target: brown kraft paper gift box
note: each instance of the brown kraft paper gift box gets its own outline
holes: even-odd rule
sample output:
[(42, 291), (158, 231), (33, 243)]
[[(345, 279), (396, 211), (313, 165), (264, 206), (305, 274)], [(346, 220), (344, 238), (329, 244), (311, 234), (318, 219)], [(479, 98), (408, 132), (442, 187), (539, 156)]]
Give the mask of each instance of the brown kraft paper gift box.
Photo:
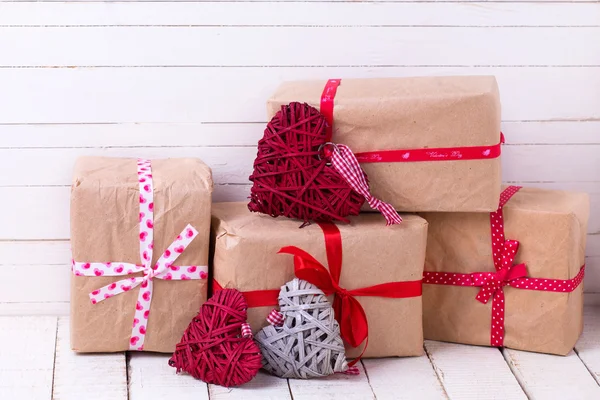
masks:
[[(505, 236), (507, 240), (517, 240), (520, 244), (513, 264), (525, 263), (528, 278), (539, 278), (540, 283), (547, 285), (555, 280), (570, 280), (576, 277), (584, 263), (587, 225), (589, 214), (588, 194), (529, 188), (522, 188), (503, 206)], [(504, 346), (515, 349), (562, 355), (572, 350), (582, 331), (583, 283), (573, 291), (560, 294), (561, 287), (556, 291), (543, 291), (505, 286)], [(467, 274), (495, 271), (492, 256), (492, 241), (490, 229), (490, 213), (421, 213), (429, 223), (427, 252), (425, 271)], [(424, 283), (423, 288), (424, 320), (425, 339), (489, 346), (492, 320), (492, 299), (485, 305), (475, 299), (481, 288)]]
[[(440, 77), (342, 79), (335, 95), (333, 113), (333, 142), (348, 145), (355, 154), (366, 152), (380, 152), (384, 150), (407, 150), (402, 157), (410, 161), (410, 149), (444, 149), (462, 147), (499, 146), (501, 109), (497, 82), (493, 76), (450, 76)], [(500, 157), (485, 159), (459, 159), (463, 154), (449, 151), (429, 152), (436, 161), (391, 162), (363, 162), (359, 156), (361, 166), (368, 176), (372, 194), (383, 201), (392, 204), (398, 211), (495, 212), (499, 199), (501, 180), (501, 166)], [(268, 118), (272, 118), (281, 107), (295, 101), (309, 104), (318, 109), (327, 80), (297, 81), (283, 83), (267, 102)], [(485, 148), (476, 155), (490, 152)]]
[[(262, 290), (274, 290), (278, 293), (281, 286), (295, 277), (293, 256), (277, 253), (283, 246), (295, 246), (308, 252), (328, 269), (323, 230), (315, 223), (300, 229), (301, 221), (273, 217), (249, 212), (245, 203), (214, 203), (212, 211), (212, 245), (214, 254), (211, 269), (212, 277), (221, 287), (238, 289), (243, 292)], [(404, 222), (386, 228), (382, 215), (369, 213), (350, 218), (351, 224), (337, 224), (342, 236), (343, 260), (341, 271), (340, 286), (348, 290), (395, 281), (420, 281), (422, 277), (427, 231), (427, 222), (416, 215), (402, 215)], [(407, 356), (419, 356), (423, 351), (421, 296), (401, 299), (356, 296), (366, 312), (369, 328), (369, 343), (364, 357)], [(276, 305), (261, 307), (251, 307), (248, 311), (248, 321), (255, 332), (268, 324), (266, 317)], [(357, 348), (347, 347), (348, 357), (357, 357), (363, 345)]]
[[(136, 159), (99, 157), (83, 157), (76, 161), (71, 194), (71, 243), (74, 262), (125, 263), (140, 264), (140, 192)], [(189, 223), (199, 233), (173, 264), (185, 266), (207, 266), (210, 236), (210, 213), (213, 183), (211, 169), (199, 159), (151, 159), (151, 169), (154, 188), (154, 247), (151, 265), (155, 265), (156, 261)], [(90, 300), (89, 293), (121, 279), (144, 276), (139, 272), (131, 275), (115, 276), (71, 276), (71, 348), (78, 352), (115, 352), (128, 350), (140, 286), (94, 304)], [(169, 353), (173, 352), (185, 329), (207, 298), (208, 279), (168, 280), (154, 278), (144, 350)]]

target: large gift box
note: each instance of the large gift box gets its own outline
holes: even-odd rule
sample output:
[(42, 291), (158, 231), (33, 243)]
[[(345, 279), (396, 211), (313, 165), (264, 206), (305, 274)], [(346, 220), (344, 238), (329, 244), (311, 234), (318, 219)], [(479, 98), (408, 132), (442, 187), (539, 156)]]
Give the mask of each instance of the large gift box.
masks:
[(112, 352), (128, 350), (143, 350), (161, 352), (173, 352), (185, 329), (207, 297), (211, 198), (213, 182), (210, 168), (198, 159), (135, 160), (126, 158), (82, 157), (75, 163), (71, 195), (71, 240), (73, 263), (71, 286), (71, 348), (78, 352)]
[[(320, 283), (313, 282), (327, 293), (322, 283), (338, 287), (332, 296), (337, 319), (345, 321), (341, 325), (349, 357), (358, 356), (364, 348), (363, 331), (368, 328), (368, 344), (364, 357), (405, 356), (421, 355), (423, 351), (421, 287), (427, 232), (427, 222), (416, 215), (404, 215), (402, 224), (386, 227), (380, 214), (364, 214), (351, 218), (351, 224), (316, 223), (299, 229), (301, 222), (291, 219), (274, 219), (269, 216), (249, 212), (245, 203), (215, 203), (213, 207), (212, 235), (214, 255), (212, 269), (214, 288), (235, 288), (243, 292), (249, 305), (248, 320), (255, 332), (267, 324), (266, 316), (276, 307), (280, 287), (297, 276), (304, 279), (298, 272), (298, 263), (311, 264), (311, 257), (317, 260), (311, 265), (321, 271)], [(361, 307), (366, 315), (366, 321), (361, 320)], [(305, 255), (301, 257), (291, 256), (295, 253)]]
[(293, 102), (307, 103), (319, 110), (333, 126), (329, 141), (347, 145), (355, 154), (361, 166), (368, 176), (372, 194), (383, 201), (391, 204), (400, 211), (491, 212), (497, 208), (501, 183), (500, 149), (501, 145), (500, 118), (501, 110), (497, 82), (493, 76), (448, 76), (436, 77), (353, 79), (339, 79), (311, 81), (296, 81), (283, 83), (267, 102), (268, 118), (273, 117), (283, 106)]
[(479, 345), (486, 345), (562, 355), (567, 354), (574, 346), (582, 331), (583, 280), (587, 222), (589, 214), (588, 194), (528, 188), (511, 187), (506, 188), (502, 195), (499, 209), (493, 213), (422, 213), (423, 217), (429, 222), (427, 255), (425, 266), (423, 293), (425, 339)]

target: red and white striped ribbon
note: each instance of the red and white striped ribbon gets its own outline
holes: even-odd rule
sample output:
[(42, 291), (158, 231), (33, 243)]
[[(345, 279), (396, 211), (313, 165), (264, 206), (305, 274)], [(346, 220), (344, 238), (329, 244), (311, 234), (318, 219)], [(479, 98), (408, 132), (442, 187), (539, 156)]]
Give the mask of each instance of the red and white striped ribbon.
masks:
[(241, 333), (243, 338), (253, 338), (252, 330), (250, 324), (246, 323), (242, 323), (241, 328)]
[(282, 313), (275, 309), (273, 309), (269, 314), (267, 317), (267, 321), (272, 325), (277, 326), (282, 326), (284, 321), (284, 318)]
[(348, 368), (346, 371), (342, 372), (342, 374), (347, 375), (360, 375), (360, 371), (358, 367), (356, 366), (350, 366), (352, 367), (348, 367)]
[(348, 146), (341, 144), (334, 144), (334, 149), (331, 153), (331, 161), (332, 165), (340, 174), (352, 188), (354, 190), (365, 198), (371, 208), (379, 211), (385, 218), (388, 226), (402, 222), (402, 219), (397, 212), (391, 205), (380, 200), (374, 197), (370, 192), (369, 186), (364, 172), (360, 166), (356, 157)]

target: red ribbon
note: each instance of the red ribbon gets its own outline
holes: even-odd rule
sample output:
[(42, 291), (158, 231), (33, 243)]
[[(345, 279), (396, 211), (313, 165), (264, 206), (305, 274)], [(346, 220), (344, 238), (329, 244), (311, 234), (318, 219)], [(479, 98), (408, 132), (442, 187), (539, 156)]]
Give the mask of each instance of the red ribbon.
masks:
[(492, 314), (490, 342), (491, 346), (500, 347), (504, 346), (504, 336), (505, 300), (504, 287), (509, 286), (515, 288), (529, 290), (564, 292), (572, 292), (580, 285), (584, 277), (585, 267), (584, 264), (575, 278), (568, 280), (560, 280), (526, 277), (527, 272), (525, 263), (514, 265), (514, 260), (519, 247), (519, 242), (514, 240), (506, 240), (504, 234), (503, 207), (506, 203), (521, 187), (511, 186), (502, 192), (498, 210), (490, 214), (493, 258), (496, 272), (483, 272), (467, 274), (436, 272), (424, 271), (423, 283), (428, 284), (481, 287), (476, 297), (478, 301), (485, 304), (492, 298)]
[(303, 250), (293, 246), (283, 247), (279, 252), (293, 255), (296, 276), (317, 286), (327, 295), (334, 294), (333, 307), (336, 319), (339, 323), (342, 338), (353, 347), (357, 347), (367, 339), (361, 355), (353, 361), (352, 365), (358, 361), (368, 346), (368, 323), (365, 311), (355, 296), (369, 296), (389, 298), (404, 298), (421, 296), (422, 292), (421, 281), (391, 282), (358, 289), (346, 290), (339, 285), (342, 266), (342, 241), (340, 231), (334, 223), (318, 223), (324, 233), (327, 258), (329, 267), (329, 271), (312, 256)]
[(337, 89), (341, 82), (341, 79), (329, 79), (326, 84), (322, 93), (320, 105), (320, 112), (324, 117), (327, 123), (326, 128), (326, 142), (331, 142), (333, 133), (333, 118), (334, 100), (337, 90)]
[[(265, 290), (247, 291), (242, 293), (247, 303), (249, 308), (261, 307), (268, 306), (277, 306), (278, 304), (279, 289), (275, 289), (273, 290)], [(223, 287), (213, 278), (213, 292), (223, 290)]]
[(440, 148), (430, 148), (414, 149), (392, 150), (375, 151), (356, 153), (355, 155), (360, 163), (397, 162), (441, 161), (462, 160), (493, 159), (501, 156), (501, 146), (505, 141), (503, 134), (501, 132), (499, 144), (489, 146), (479, 146)]
[[(402, 149), (375, 151), (356, 153), (355, 156), (359, 163), (394, 162), (440, 161), (460, 160), (492, 159), (501, 156), (501, 146), (504, 142), (504, 136), (500, 132), (500, 141), (497, 145), (487, 146), (472, 146), (441, 148)], [(333, 133), (333, 122), (334, 100), (337, 90), (341, 83), (341, 79), (329, 79), (325, 85), (321, 98), (320, 105), (320, 111), (327, 121), (326, 136), (326, 142), (331, 142)]]

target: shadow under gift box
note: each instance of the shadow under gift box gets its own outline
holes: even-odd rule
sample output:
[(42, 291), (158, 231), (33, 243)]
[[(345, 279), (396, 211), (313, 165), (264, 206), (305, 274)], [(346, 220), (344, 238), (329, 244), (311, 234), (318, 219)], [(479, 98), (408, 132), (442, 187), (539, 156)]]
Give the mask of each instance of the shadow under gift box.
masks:
[[(124, 262), (141, 265), (140, 248), (140, 195), (136, 159), (100, 157), (82, 157), (75, 163), (71, 197), (71, 243), (74, 260), (78, 262)], [(176, 266), (206, 266), (208, 262), (211, 202), (213, 185), (211, 169), (197, 158), (151, 160), (154, 190), (154, 245), (152, 266), (189, 223), (199, 233), (181, 255), (172, 263)], [(124, 276), (71, 276), (71, 348), (78, 352), (117, 352), (129, 349), (133, 322), (140, 286), (95, 304), (90, 303), (89, 293), (111, 283), (126, 278), (143, 276), (142, 272)], [(208, 279), (166, 280), (155, 278), (143, 350), (168, 353), (173, 352), (185, 329), (207, 298)]]
[[(323, 230), (316, 223), (300, 229), (301, 221), (284, 218), (276, 218), (248, 211), (247, 203), (214, 203), (212, 211), (212, 254), (211, 276), (223, 288), (235, 288), (243, 292), (262, 290), (275, 290), (277, 294), (282, 286), (295, 277), (293, 255), (277, 253), (283, 246), (295, 246), (307, 252), (328, 268)], [(420, 281), (422, 277), (427, 231), (427, 222), (416, 215), (401, 215), (404, 220), (401, 224), (386, 227), (384, 218), (378, 214), (362, 214), (350, 218), (351, 224), (336, 224), (341, 233), (343, 253), (340, 286), (348, 290), (397, 281)], [(369, 343), (364, 357), (415, 356), (423, 354), (422, 314), (421, 296), (406, 298), (391, 298), (356, 296), (366, 313), (369, 331)], [(278, 305), (262, 307), (251, 307), (248, 311), (248, 321), (255, 333), (268, 323), (265, 317)], [(355, 348), (346, 346), (348, 358), (359, 356), (362, 346)]]
[[(377, 152), (388, 150), (403, 150), (402, 162), (361, 162), (361, 166), (368, 176), (372, 195), (404, 212), (428, 211), (459, 212), (491, 212), (497, 209), (501, 183), (501, 156), (487, 158), (491, 148), (500, 146), (501, 107), (496, 79), (492, 76), (442, 76), (436, 77), (342, 79), (334, 98), (332, 142), (348, 145), (354, 153)], [(319, 109), (322, 95), (327, 80), (284, 82), (267, 101), (267, 115), (270, 120), (285, 105), (294, 101), (308, 104)], [(435, 161), (412, 161), (411, 149), (448, 149), (443, 151), (430, 151), (428, 156)], [(461, 159), (461, 152), (448, 150), (462, 147), (483, 147), (476, 153), (481, 159)]]
[[(587, 224), (589, 216), (589, 198), (586, 193), (522, 188), (503, 206), (505, 239), (521, 242), (513, 264), (526, 263), (527, 277), (548, 280), (570, 280), (575, 278), (584, 264)], [(572, 350), (582, 331), (583, 284), (580, 284), (573, 292), (527, 290), (522, 284), (520, 288), (505, 286), (504, 346), (515, 349), (562, 355)], [(429, 222), (427, 253), (425, 271), (467, 274), (478, 272), (495, 272), (492, 255), (490, 213), (419, 213)], [(492, 320), (492, 298), (486, 305), (476, 300), (480, 288), (437, 284), (423, 284), (424, 332), (426, 339), (489, 346)]]

